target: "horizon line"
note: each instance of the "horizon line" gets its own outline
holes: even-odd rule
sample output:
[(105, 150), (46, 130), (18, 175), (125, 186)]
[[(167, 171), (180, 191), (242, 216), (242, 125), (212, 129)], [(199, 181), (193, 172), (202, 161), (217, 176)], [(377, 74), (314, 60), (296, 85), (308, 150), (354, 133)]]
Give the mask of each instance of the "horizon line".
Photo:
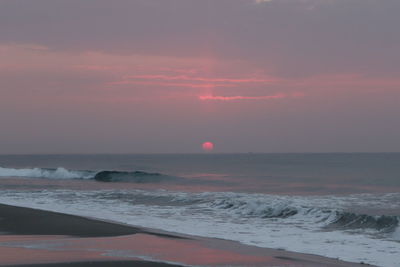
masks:
[(90, 153), (78, 153), (80, 152), (74, 153), (0, 153), (0, 156), (45, 156), (82, 155), (94, 156), (95, 155), (222, 155), (245, 154), (396, 154), (400, 153), (400, 151), (391, 151), (369, 152), (342, 152), (337, 152), (134, 152), (120, 153), (112, 152)]

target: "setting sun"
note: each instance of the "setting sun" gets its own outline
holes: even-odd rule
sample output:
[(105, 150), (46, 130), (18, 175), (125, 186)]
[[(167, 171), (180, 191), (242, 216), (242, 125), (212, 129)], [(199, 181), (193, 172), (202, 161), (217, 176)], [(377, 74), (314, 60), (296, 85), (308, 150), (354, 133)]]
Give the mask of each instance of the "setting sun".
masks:
[(214, 148), (214, 144), (211, 142), (204, 142), (202, 145), (202, 149), (205, 151), (212, 151)]

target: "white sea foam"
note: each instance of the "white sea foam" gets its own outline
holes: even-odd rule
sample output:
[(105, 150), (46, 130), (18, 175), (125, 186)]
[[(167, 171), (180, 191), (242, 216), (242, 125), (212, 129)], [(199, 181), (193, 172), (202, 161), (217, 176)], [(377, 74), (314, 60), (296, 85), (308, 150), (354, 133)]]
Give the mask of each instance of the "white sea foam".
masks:
[(64, 168), (60, 167), (56, 169), (32, 168), (21, 169), (7, 168), (0, 167), (0, 177), (26, 177), (41, 178), (64, 179), (88, 179), (93, 178), (94, 175), (93, 172), (87, 171), (71, 171)]
[(400, 242), (396, 240), (400, 232), (399, 228), (387, 233), (374, 228), (340, 229), (323, 229), (337, 219), (337, 212), (344, 211), (348, 205), (355, 207), (359, 206), (361, 210), (390, 202), (391, 208), (398, 209), (400, 194), (336, 196), (284, 196), (237, 193), (194, 193), (159, 191), (127, 190), (83, 191), (59, 190), (45, 190), (25, 192), (8, 190), (1, 193), (0, 202), (10, 204), (63, 212), (109, 220), (140, 226), (156, 228), (181, 233), (210, 237), (215, 237), (239, 241), (243, 243), (262, 247), (279, 248), (294, 251), (314, 254), (356, 262), (363, 262), (388, 267), (396, 266), (400, 261)]
[(393, 240), (400, 241), (400, 224), (393, 233), (392, 236)]

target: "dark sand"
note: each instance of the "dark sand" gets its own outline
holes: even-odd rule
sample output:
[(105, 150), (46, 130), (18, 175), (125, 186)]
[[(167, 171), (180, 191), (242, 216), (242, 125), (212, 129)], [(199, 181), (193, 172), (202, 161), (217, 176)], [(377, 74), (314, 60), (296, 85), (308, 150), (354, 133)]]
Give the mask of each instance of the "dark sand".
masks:
[[(69, 266), (73, 267), (100, 266), (176, 266), (180, 264), (202, 266), (290, 266), (294, 267), (305, 266), (310, 267), (333, 266), (366, 266), (360, 264), (350, 263), (318, 256), (243, 245), (237, 242), (218, 239), (202, 238), (165, 233), (120, 224), (112, 223), (65, 214), (11, 206), (0, 204), (0, 248), (0, 266), (32, 266), (42, 267)], [(162, 262), (175, 263), (170, 264)]]
[(0, 231), (11, 234), (26, 235), (64, 235), (84, 237), (114, 236), (134, 234), (142, 231), (137, 228), (120, 225), (111, 225), (108, 223), (80, 217), (58, 213), (18, 207), (18, 208), (12, 206), (0, 204)]
[(17, 266), (24, 267), (133, 267), (131, 266), (140, 267), (170, 267), (179, 266), (177, 265), (173, 265), (162, 263), (151, 262), (139, 261), (111, 261), (107, 262), (84, 262), (62, 263), (39, 264), (10, 265), (8, 266), (19, 267)]
[(0, 232), (19, 235), (64, 235), (80, 237), (102, 237), (128, 235), (139, 233), (144, 233), (157, 235), (174, 238), (181, 238), (183, 237), (152, 232), (145, 231), (141, 229), (125, 225), (112, 223), (66, 214), (46, 211), (0, 204)]

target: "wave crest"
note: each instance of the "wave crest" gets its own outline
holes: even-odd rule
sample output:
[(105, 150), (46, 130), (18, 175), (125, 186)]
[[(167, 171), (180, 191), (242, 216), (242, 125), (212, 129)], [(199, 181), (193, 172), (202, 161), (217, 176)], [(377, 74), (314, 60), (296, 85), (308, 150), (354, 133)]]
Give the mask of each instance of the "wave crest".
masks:
[(290, 206), (289, 204), (284, 202), (282, 203), (277, 202), (273, 203), (265, 203), (258, 201), (254, 201), (236, 200), (228, 198), (230, 199), (221, 199), (216, 201), (211, 205), (222, 209), (233, 210), (243, 216), (254, 216), (264, 218), (285, 218), (296, 215), (299, 211), (294, 207)]

